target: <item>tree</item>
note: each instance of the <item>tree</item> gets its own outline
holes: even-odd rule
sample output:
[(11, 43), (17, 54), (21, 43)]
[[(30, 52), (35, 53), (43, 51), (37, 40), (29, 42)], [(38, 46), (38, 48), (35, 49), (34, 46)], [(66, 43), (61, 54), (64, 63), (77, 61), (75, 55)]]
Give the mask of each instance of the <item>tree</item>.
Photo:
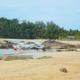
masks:
[(80, 31), (78, 30), (74, 30), (70, 29), (69, 31), (64, 29), (65, 28), (62, 28), (53, 22), (52, 21), (50, 22), (45, 23), (42, 21), (38, 21), (34, 23), (29, 21), (24, 20), (22, 23), (21, 22), (20, 24), (18, 19), (8, 19), (3, 17), (1, 18), (0, 19), (0, 38), (14, 38), (29, 39), (44, 39), (42, 38), (46, 39), (44, 38), (49, 39), (67, 39), (68, 36), (74, 36), (76, 40), (77, 38), (79, 41), (80, 37)]
[(46, 32), (47, 38), (52, 39), (57, 39), (59, 34), (59, 30), (60, 30), (59, 26), (52, 22), (48, 22), (47, 25), (47, 31)]

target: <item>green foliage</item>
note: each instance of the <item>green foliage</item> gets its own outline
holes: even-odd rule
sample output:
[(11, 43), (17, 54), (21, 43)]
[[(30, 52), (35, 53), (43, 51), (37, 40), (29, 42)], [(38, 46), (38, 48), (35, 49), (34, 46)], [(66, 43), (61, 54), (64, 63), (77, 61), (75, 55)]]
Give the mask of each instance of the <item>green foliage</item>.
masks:
[(4, 17), (0, 18), (0, 38), (14, 38), (29, 39), (68, 39), (68, 35), (69, 37), (72, 36), (70, 37), (75, 36), (72, 38), (76, 39), (80, 39), (80, 31), (76, 30), (70, 30), (68, 31), (63, 28), (60, 27), (53, 22), (52, 21), (50, 22), (45, 23), (42, 21), (38, 21), (34, 23), (29, 21), (23, 21), (22, 23), (18, 23), (20, 22), (16, 19), (11, 19), (11, 20), (6, 18), (2, 18)]

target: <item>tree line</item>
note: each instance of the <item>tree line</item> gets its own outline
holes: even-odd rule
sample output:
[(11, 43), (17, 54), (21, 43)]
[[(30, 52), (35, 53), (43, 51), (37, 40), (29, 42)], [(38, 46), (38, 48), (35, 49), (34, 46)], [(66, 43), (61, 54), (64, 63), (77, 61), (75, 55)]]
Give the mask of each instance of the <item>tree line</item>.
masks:
[(63, 28), (62, 28), (58, 25), (51, 21), (51, 22), (44, 23), (43, 21), (39, 21), (35, 22), (25, 21), (19, 22), (19, 20), (17, 19), (8, 19), (3, 17), (1, 18), (0, 19), (0, 38), (12, 38), (27, 39), (80, 39), (80, 31), (79, 30), (75, 30), (69, 29), (71, 30), (66, 30)]

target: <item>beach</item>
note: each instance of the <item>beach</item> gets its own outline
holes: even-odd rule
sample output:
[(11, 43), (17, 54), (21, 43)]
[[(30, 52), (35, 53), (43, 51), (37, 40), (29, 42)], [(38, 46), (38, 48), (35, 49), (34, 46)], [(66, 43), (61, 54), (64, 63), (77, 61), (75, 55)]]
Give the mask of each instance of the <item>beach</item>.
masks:
[[(36, 59), (21, 60), (17, 60), (7, 61), (1, 60), (0, 63), (1, 64), (0, 67), (0, 80), (79, 80), (80, 78), (80, 53), (78, 52), (58, 52), (54, 54), (52, 53), (48, 54), (53, 56), (52, 58)], [(61, 73), (60, 68), (64, 68), (63, 67), (67, 69), (69, 71), (66, 73), (62, 72)]]
[(0, 80), (80, 80), (80, 13), (80, 0), (0, 0)]
[[(10, 60), (6, 60), (4, 59), (0, 60), (0, 80), (80, 80), (80, 52), (78, 51), (47, 51), (39, 53), (37, 51), (37, 57), (35, 58), (29, 58), (24, 59), (24, 57), (22, 58), (16, 59), (18, 58), (14, 59), (15, 58), (11, 59), (10, 57)], [(75, 44), (73, 45), (78, 44), (79, 44), (79, 40), (78, 42), (76, 41), (61, 41), (64, 43)], [(65, 69), (64, 68), (68, 71), (67, 72), (61, 71), (61, 69)]]

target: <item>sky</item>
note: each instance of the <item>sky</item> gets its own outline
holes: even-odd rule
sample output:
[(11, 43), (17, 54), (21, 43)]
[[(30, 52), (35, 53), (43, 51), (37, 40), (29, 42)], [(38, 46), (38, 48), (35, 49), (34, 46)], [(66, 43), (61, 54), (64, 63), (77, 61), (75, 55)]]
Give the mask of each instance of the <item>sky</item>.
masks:
[(46, 22), (48, 21), (52, 21), (59, 25), (60, 27), (64, 27), (66, 29), (79, 29), (80, 31), (80, 0), (0, 0), (0, 17), (5, 17), (9, 19), (17, 18), (18, 19), (21, 21), (23, 20), (34, 21), (32, 22), (38, 21), (42, 21)]

